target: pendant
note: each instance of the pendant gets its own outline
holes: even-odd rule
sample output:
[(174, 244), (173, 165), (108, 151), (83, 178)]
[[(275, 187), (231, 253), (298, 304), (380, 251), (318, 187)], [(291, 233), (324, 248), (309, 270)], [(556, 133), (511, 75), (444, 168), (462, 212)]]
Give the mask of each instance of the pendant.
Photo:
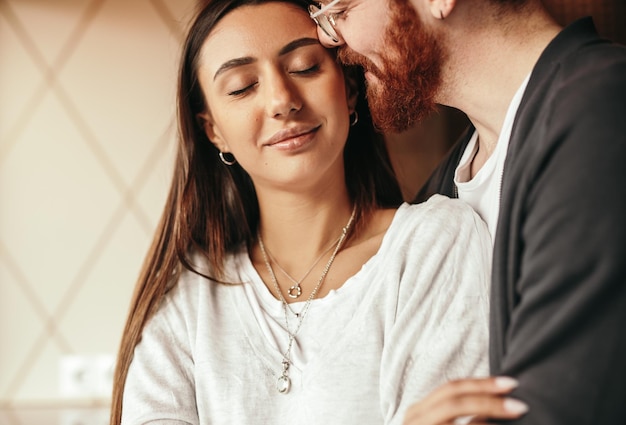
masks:
[(277, 383), (277, 389), (281, 394), (285, 394), (289, 392), (291, 384), (290, 378), (288, 377), (289, 361), (284, 359), (282, 364), (283, 368), (282, 375), (278, 378)]
[(290, 298), (295, 299), (302, 295), (302, 290), (299, 283), (298, 283), (295, 285), (290, 287), (287, 293), (287, 294)]
[(288, 393), (290, 389), (291, 382), (289, 377), (287, 375), (283, 375), (277, 379), (277, 389), (279, 393), (284, 394)]

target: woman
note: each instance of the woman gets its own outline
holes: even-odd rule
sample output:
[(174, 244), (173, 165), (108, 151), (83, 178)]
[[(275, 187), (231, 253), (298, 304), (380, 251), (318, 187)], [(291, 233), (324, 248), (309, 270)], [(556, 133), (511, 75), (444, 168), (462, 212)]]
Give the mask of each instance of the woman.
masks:
[(464, 204), (438, 196), (421, 205), (401, 204), (401, 195), (381, 139), (375, 136), (354, 79), (345, 77), (333, 54), (317, 42), (316, 30), (302, 4), (289, 0), (214, 0), (205, 6), (191, 27), (183, 52), (178, 95), (180, 142), (174, 177), (163, 218), (137, 285), (118, 358), (111, 423), (267, 424), (302, 423), (380, 424), (401, 422), (409, 406), (449, 378), (486, 374), (488, 276), (490, 244), (483, 222)]

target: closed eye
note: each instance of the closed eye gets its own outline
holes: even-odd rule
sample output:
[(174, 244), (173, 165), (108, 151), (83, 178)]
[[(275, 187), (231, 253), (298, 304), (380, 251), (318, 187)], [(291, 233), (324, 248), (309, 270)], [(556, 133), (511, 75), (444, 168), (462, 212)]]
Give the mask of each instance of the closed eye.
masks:
[(235, 97), (243, 95), (254, 87), (257, 83), (256, 82), (240, 89), (234, 90), (230, 92), (228, 92), (228, 96), (233, 96)]
[(312, 66), (303, 70), (291, 71), (292, 74), (303, 75), (307, 75), (314, 74), (318, 72), (320, 68), (320, 64), (316, 64)]

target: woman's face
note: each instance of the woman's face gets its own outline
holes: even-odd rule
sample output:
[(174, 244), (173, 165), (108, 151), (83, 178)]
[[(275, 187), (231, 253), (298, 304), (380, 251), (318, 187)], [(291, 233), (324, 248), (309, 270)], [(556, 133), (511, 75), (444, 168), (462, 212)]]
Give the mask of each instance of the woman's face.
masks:
[(203, 44), (198, 72), (198, 76), (209, 109), (202, 116), (209, 139), (223, 152), (232, 152), (239, 163), (251, 176), (256, 186), (265, 185), (297, 189), (326, 177), (343, 181), (343, 151), (349, 128), (350, 113), (343, 74), (331, 53), (319, 44), (316, 27), (306, 12), (293, 5), (277, 2), (271, 2), (261, 5), (240, 7), (226, 15), (215, 27)]

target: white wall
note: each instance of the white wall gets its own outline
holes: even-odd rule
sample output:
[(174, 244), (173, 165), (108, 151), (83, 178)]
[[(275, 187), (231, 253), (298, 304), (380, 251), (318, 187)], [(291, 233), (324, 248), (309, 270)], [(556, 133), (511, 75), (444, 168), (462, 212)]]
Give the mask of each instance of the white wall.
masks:
[[(176, 68), (184, 29), (193, 13), (193, 0), (0, 0), (0, 406), (74, 404), (59, 392), (59, 363), (68, 355), (115, 355), (132, 288), (163, 206), (173, 159)], [(81, 398), (97, 398), (98, 394), (83, 393)]]

